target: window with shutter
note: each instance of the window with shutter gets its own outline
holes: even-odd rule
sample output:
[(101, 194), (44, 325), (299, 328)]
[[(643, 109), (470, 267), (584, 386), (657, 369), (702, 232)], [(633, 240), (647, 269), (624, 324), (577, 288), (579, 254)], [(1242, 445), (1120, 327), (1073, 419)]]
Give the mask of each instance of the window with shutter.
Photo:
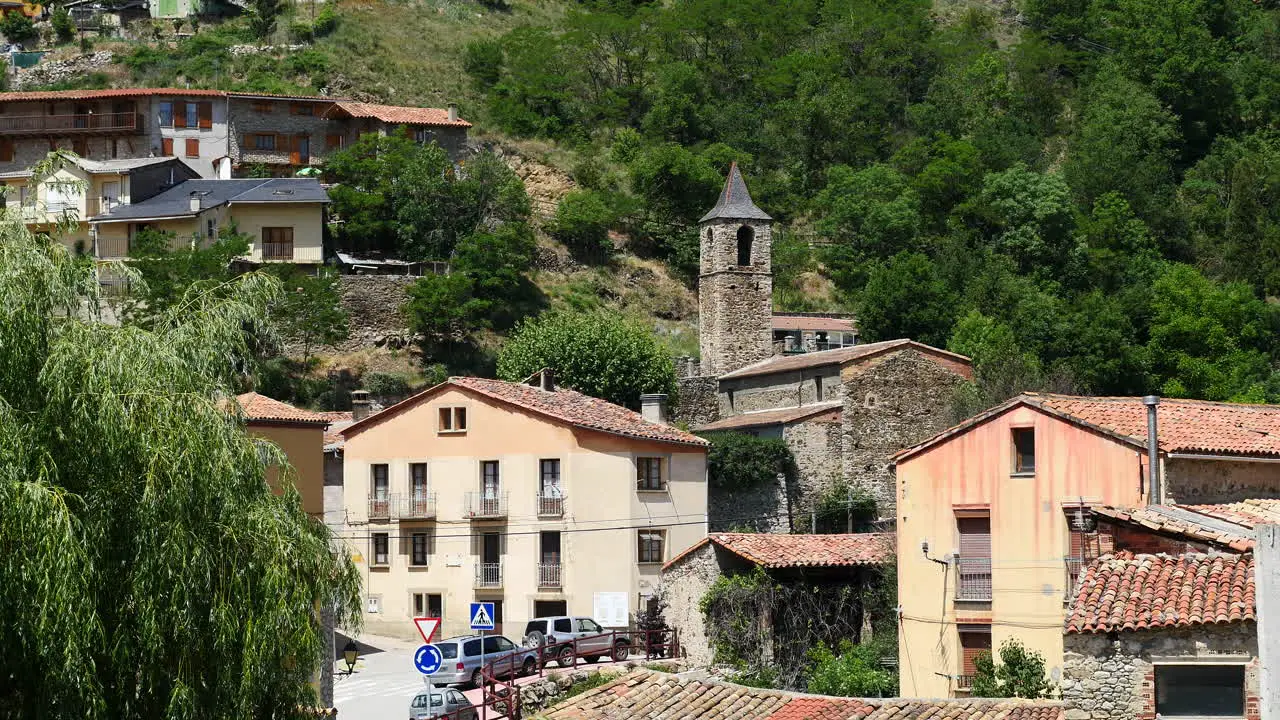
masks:
[(204, 129), (212, 128), (213, 123), (212, 118), (213, 111), (212, 109), (213, 103), (208, 101), (198, 103), (198, 112), (199, 128)]
[(169, 138), (162, 138), (162, 147), (161, 154), (164, 156), (173, 156), (174, 152), (173, 139)]
[(199, 147), (199, 139), (187, 139), (185, 142), (185, 155), (189, 158), (196, 158), (200, 156)]
[(326, 147), (330, 150), (336, 150), (341, 148), (343, 144), (342, 139), (343, 141), (342, 135), (335, 134), (326, 135)]
[(0, 162), (11, 162), (14, 158), (14, 142), (10, 139), (4, 138), (0, 138)]
[(992, 574), (990, 517), (961, 517), (956, 519), (959, 538), (959, 547), (957, 599), (964, 600), (990, 600)]
[(183, 128), (187, 127), (187, 112), (186, 103), (182, 101), (177, 101), (173, 103), (173, 127), (178, 128)]
[(983, 652), (992, 652), (992, 642), (991, 629), (989, 625), (961, 625), (959, 629), (959, 637), (961, 649), (961, 676), (957, 684), (959, 688), (967, 688), (971, 686), (973, 677), (976, 673), (976, 659)]

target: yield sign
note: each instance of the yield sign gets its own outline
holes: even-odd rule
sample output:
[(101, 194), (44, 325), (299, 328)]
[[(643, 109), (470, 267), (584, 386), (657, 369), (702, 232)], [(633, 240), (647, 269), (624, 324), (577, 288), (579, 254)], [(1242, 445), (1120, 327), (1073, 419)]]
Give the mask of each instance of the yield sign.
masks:
[(414, 617), (413, 621), (425, 643), (430, 644), (434, 635), (438, 628), (441, 621), (440, 618)]

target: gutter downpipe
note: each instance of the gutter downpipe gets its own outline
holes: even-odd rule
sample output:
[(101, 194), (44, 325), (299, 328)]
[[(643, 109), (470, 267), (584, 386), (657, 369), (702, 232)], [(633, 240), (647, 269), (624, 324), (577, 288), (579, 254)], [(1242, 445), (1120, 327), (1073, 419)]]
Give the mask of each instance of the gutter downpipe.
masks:
[(1147, 410), (1148, 470), (1148, 505), (1156, 505), (1162, 502), (1162, 489), (1160, 480), (1157, 409), (1160, 400), (1159, 396), (1149, 395), (1143, 397), (1142, 401)]

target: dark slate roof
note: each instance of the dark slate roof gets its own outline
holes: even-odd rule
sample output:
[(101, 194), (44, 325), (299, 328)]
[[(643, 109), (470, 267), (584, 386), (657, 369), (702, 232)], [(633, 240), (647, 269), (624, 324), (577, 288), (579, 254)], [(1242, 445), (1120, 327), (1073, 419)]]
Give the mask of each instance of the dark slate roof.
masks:
[(741, 174), (735, 161), (731, 166), (724, 188), (715, 207), (701, 218), (700, 222), (705, 222), (717, 219), (743, 219), (772, 220), (772, 218), (753, 203)]
[(102, 222), (169, 217), (191, 216), (190, 199), (193, 193), (201, 193), (201, 206), (203, 210), (234, 202), (328, 202), (327, 193), (315, 178), (280, 178), (276, 179), (254, 179), (188, 180), (145, 201), (116, 208), (111, 212), (93, 217), (91, 221)]

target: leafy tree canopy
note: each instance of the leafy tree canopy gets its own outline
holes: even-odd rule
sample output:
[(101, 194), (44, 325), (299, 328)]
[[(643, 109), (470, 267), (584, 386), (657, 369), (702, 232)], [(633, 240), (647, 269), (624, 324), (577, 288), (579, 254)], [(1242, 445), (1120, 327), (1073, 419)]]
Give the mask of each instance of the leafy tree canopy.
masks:
[(1048, 697), (1053, 690), (1053, 686), (1046, 676), (1044, 657), (1037, 652), (1029, 650), (1017, 640), (1012, 639), (1004, 641), (999, 650), (999, 665), (996, 665), (990, 652), (979, 653), (975, 661), (976, 670), (971, 689), (972, 696), (993, 698), (1006, 697), (1026, 698), (1030, 699)]
[(709, 433), (703, 436), (711, 443), (708, 455), (708, 481), (713, 488), (730, 492), (746, 490), (777, 482), (779, 477), (793, 479), (798, 471), (793, 454), (782, 438), (762, 438), (742, 433), (725, 432), (721, 433)]

